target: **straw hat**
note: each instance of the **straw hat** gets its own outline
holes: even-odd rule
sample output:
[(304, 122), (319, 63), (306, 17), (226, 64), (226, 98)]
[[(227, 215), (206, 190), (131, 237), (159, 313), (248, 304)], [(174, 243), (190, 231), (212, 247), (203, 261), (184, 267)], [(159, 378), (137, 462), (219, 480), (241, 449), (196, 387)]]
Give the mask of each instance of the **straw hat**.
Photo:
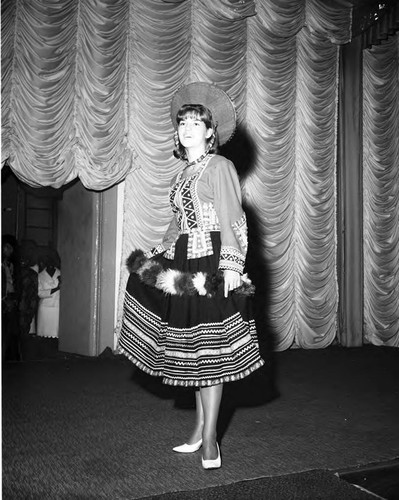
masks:
[(177, 123), (176, 119), (179, 109), (186, 104), (200, 104), (211, 110), (214, 120), (217, 125), (217, 129), (219, 137), (219, 142), (222, 146), (231, 138), (235, 130), (236, 124), (236, 113), (234, 105), (229, 96), (222, 90), (214, 85), (203, 82), (195, 82), (184, 85), (177, 90), (172, 99), (171, 106), (171, 117), (174, 127), (177, 128)]

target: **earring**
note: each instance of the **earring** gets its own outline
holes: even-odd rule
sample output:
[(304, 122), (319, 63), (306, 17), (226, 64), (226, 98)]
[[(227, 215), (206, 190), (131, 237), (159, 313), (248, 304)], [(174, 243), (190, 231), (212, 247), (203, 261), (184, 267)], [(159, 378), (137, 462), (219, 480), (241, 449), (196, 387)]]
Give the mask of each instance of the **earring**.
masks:
[(208, 144), (208, 148), (211, 149), (214, 145), (216, 137), (215, 136), (215, 132), (213, 132), (212, 136), (211, 136)]
[(174, 133), (174, 141), (176, 149), (178, 149), (180, 145), (178, 134), (178, 133), (176, 130)]

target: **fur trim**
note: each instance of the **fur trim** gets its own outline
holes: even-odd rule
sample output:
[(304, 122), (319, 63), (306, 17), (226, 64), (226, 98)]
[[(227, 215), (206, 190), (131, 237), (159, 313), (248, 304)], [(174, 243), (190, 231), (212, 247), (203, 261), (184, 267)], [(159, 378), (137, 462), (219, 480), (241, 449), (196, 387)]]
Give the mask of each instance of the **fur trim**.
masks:
[(207, 273), (198, 272), (194, 274), (193, 279), (193, 283), (199, 295), (204, 296), (208, 293), (205, 287), (206, 277), (207, 279)]
[(136, 271), (144, 264), (146, 260), (148, 260), (145, 256), (143, 251), (141, 250), (134, 250), (129, 256), (126, 261), (126, 265), (130, 273), (138, 272)]
[[(198, 272), (193, 274), (163, 267), (161, 263), (155, 259), (146, 257), (143, 251), (139, 250), (134, 250), (127, 259), (126, 263), (129, 273), (133, 273), (137, 274), (142, 282), (150, 286), (157, 288), (167, 294), (183, 296), (184, 295), (198, 295), (210, 297), (214, 296), (219, 289), (223, 289), (223, 272), (219, 270), (216, 274), (210, 275), (203, 272)], [(232, 293), (243, 295), (253, 295), (255, 292), (255, 288), (246, 273), (241, 280), (243, 284)]]
[(188, 273), (180, 273), (179, 277), (175, 279), (175, 283), (177, 294), (180, 295), (188, 294), (189, 295), (194, 295), (198, 292), (197, 291), (194, 285), (192, 275)]
[(166, 293), (174, 295), (178, 294), (177, 293), (175, 283), (175, 279), (179, 278), (179, 271), (171, 269), (168, 269), (161, 272), (158, 276), (156, 283), (156, 287), (162, 290)]

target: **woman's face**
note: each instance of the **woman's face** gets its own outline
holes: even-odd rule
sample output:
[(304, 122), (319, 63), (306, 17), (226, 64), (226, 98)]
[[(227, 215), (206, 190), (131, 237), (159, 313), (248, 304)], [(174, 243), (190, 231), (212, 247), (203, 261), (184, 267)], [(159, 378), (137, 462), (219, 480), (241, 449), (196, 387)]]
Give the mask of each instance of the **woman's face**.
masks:
[(212, 133), (212, 129), (207, 129), (205, 123), (197, 117), (193, 115), (187, 115), (179, 122), (178, 127), (178, 134), (180, 143), (186, 148), (197, 148), (206, 146), (206, 140), (211, 137)]

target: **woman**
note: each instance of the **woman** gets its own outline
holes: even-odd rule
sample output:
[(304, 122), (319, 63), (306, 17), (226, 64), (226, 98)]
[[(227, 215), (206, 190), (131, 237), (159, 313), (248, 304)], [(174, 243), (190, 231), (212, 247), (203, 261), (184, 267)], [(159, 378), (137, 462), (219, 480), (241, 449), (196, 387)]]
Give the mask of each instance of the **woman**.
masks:
[(21, 360), (21, 355), (20, 334), (18, 320), (18, 312), (19, 292), (18, 285), (19, 281), (18, 256), (18, 246), (16, 238), (11, 235), (3, 235), (2, 238), (2, 360)]
[(39, 303), (38, 288), (38, 275), (39, 271), (38, 258), (38, 251), (36, 243), (31, 240), (24, 240), (21, 245), (21, 266), (19, 316), (19, 321), (20, 331), (22, 338), (31, 333), (36, 333), (36, 317)]
[(58, 338), (59, 332), (60, 289), (61, 281), (61, 274), (60, 269), (56, 266), (59, 266), (58, 260), (54, 252), (50, 252), (41, 257), (39, 264), (38, 287), (39, 304), (37, 318), (37, 337)]
[(119, 349), (140, 368), (149, 374), (163, 377), (163, 383), (196, 388), (196, 420), (193, 431), (186, 443), (174, 448), (175, 452), (190, 453), (202, 448), (202, 463), (204, 470), (221, 467), (221, 458), (216, 433), (217, 422), (224, 383), (242, 379), (264, 364), (260, 357), (250, 299), (238, 290), (243, 290), (243, 275), (247, 246), (247, 232), (246, 217), (241, 205), (241, 194), (239, 180), (233, 163), (217, 154), (218, 144), (227, 142), (234, 133), (236, 121), (235, 108), (226, 93), (211, 84), (199, 82), (181, 87), (172, 99), (171, 116), (176, 130), (174, 155), (184, 162), (184, 167), (171, 184), (170, 195), (173, 217), (161, 244), (144, 255), (134, 254), (127, 260), (131, 273), (127, 285)]

